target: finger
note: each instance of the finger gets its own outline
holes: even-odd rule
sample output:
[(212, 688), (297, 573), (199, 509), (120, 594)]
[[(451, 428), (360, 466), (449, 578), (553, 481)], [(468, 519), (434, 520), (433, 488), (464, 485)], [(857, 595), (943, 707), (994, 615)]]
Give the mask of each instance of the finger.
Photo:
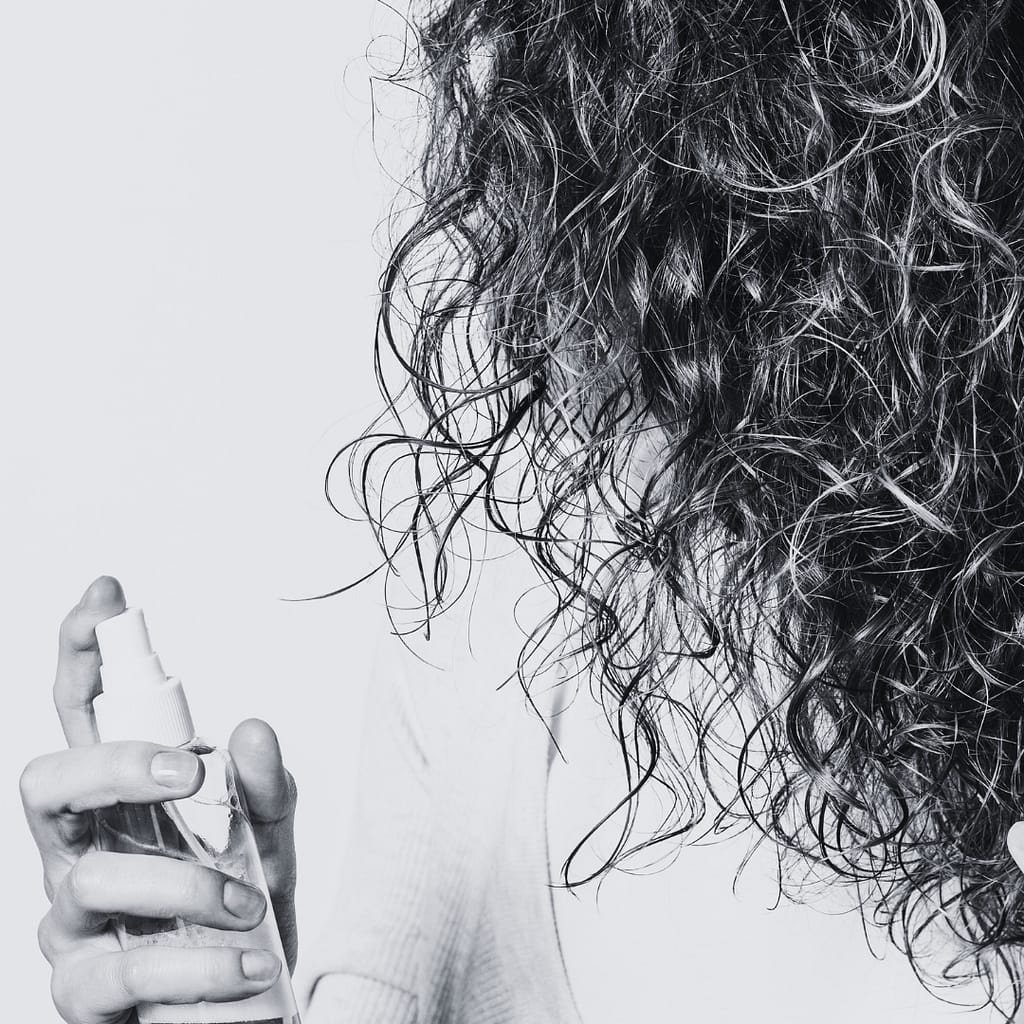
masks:
[(40, 852), (51, 887), (62, 878), (70, 864), (91, 843), (91, 818), (85, 812), (119, 804), (145, 804), (182, 798), (196, 792), (202, 784), (205, 772), (201, 760), (190, 752), (141, 741), (121, 741), (74, 748), (39, 756), (27, 765), (21, 776), (21, 794), (28, 823)]
[(229, 750), (236, 764), (245, 795), (250, 817), (254, 824), (273, 825), (289, 821), (294, 811), (295, 795), (293, 783), (283, 764), (279, 743), (273, 729), (264, 721), (253, 718), (240, 723), (233, 732), (229, 741)]
[(294, 781), (284, 766), (277, 738), (271, 727), (260, 719), (249, 719), (237, 726), (229, 740), (229, 749), (237, 767), (239, 780), (265, 868), (276, 896), (281, 888), (294, 884), (294, 853), (293, 824), (296, 796)]
[(294, 779), (284, 766), (276, 734), (265, 721), (249, 718), (236, 727), (229, 741), (229, 748), (238, 770), (239, 781), (245, 798), (271, 895), (275, 914), (289, 966), (294, 966), (297, 950), (297, 929), (293, 899), (296, 883), (296, 864), (293, 826), (296, 801), (296, 790)]
[(144, 946), (129, 951), (105, 953), (94, 956), (59, 960), (53, 976), (52, 994), (60, 1014), (72, 1024), (98, 1024), (143, 1002), (186, 1004), (204, 1001), (222, 1002), (245, 998), (268, 989), (280, 974), (281, 964), (277, 957), (267, 951), (225, 947), (179, 948), (163, 946)]
[(53, 690), (54, 700), (65, 736), (70, 747), (94, 743), (97, 737), (92, 701), (102, 690), (99, 672), (100, 658), (95, 635), (95, 626), (102, 621), (125, 610), (125, 598), (120, 583), (111, 576), (100, 576), (88, 587), (78, 605), (67, 615), (60, 629), (57, 670)]
[(183, 918), (194, 923), (229, 930), (250, 930), (260, 923), (266, 912), (266, 899), (257, 888), (207, 867), (167, 857), (92, 851), (83, 855), (68, 873), (57, 892), (50, 914), (52, 919), (51, 940), (59, 944), (62, 939), (70, 945), (105, 928), (110, 918), (117, 913), (153, 919)]

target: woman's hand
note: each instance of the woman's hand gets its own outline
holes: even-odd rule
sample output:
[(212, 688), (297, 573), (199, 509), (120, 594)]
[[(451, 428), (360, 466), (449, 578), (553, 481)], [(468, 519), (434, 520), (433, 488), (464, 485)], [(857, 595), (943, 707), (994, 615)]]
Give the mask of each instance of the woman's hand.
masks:
[[(124, 593), (115, 578), (97, 578), (61, 626), (54, 697), (69, 749), (35, 758), (22, 773), (21, 788), (26, 815), (42, 859), (45, 892), (52, 905), (39, 926), (39, 945), (52, 967), (52, 995), (60, 1015), (71, 1024), (118, 1024), (136, 1020), (134, 1008), (140, 1002), (190, 1003), (201, 1000), (227, 1001), (253, 995), (270, 987), (283, 967), (272, 953), (246, 949), (245, 934), (265, 916), (265, 901), (259, 891), (204, 866), (158, 856), (102, 852), (91, 849), (90, 810), (122, 803), (149, 803), (185, 797), (197, 791), (204, 775), (201, 761), (190, 753), (145, 742), (98, 743), (91, 701), (101, 690), (95, 625), (125, 609)], [(294, 967), (297, 944), (293, 898), (295, 878), (293, 831), (295, 785), (282, 763), (276, 736), (266, 723), (252, 718), (236, 728), (229, 742), (252, 818), (290, 968)], [(109, 919), (118, 913), (157, 918), (179, 916), (197, 923), (239, 931), (237, 947), (179, 948), (152, 946), (122, 951)]]

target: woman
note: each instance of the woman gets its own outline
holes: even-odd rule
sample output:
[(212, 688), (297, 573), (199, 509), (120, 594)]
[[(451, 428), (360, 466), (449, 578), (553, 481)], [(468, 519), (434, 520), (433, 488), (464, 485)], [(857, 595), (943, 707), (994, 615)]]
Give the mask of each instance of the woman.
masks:
[[(427, 622), (465, 589), (462, 555), (489, 534), (511, 537), (528, 553), (553, 599), (536, 617), (518, 672), (529, 693), (554, 666), (591, 684), (622, 748), (627, 812), (604, 868), (648, 847), (729, 824), (750, 825), (778, 847), (785, 885), (798, 896), (805, 876), (849, 887), (866, 916), (884, 923), (928, 984), (975, 977), (1008, 1019), (1020, 1008), (1024, 893), (1007, 839), (1021, 812), (1022, 541), (1021, 202), (1024, 96), (1020, 7), (1006, 0), (801, 3), (776, 0), (563, 4), (452, 0), (424, 13), (420, 27), (428, 134), (421, 167), (422, 207), (393, 252), (383, 283), (380, 352), (398, 357), (398, 389), (381, 377), (401, 426), (370, 433), (351, 453), (355, 484), (390, 564), (410, 558)], [(46, 781), (65, 771), (50, 761), (28, 772), (27, 799), (56, 898), (42, 935), (56, 967), (58, 1001), (75, 1020), (85, 964), (81, 910), (122, 910), (102, 862), (66, 874), (82, 847), (55, 840), (52, 810), (114, 797), (102, 749), (66, 756), (96, 759), (89, 793), (54, 792)], [(91, 1019), (115, 1020), (157, 983), (183, 997), (250, 990), (230, 952), (214, 986), (207, 960), (159, 983), (129, 955), (108, 951), (112, 993)], [(89, 629), (122, 600), (108, 582), (73, 617), (62, 675), (74, 743), (93, 682)], [(276, 846), (288, 847), (271, 824), (288, 813), (283, 771), (268, 732), (250, 723), (236, 741), (265, 751), (248, 770)], [(653, 787), (673, 796), (663, 821), (637, 843), (632, 814)], [(149, 800), (140, 759), (129, 796)], [(944, 961), (934, 955), (938, 935), (956, 945)], [(569, 858), (566, 881), (591, 877)]]

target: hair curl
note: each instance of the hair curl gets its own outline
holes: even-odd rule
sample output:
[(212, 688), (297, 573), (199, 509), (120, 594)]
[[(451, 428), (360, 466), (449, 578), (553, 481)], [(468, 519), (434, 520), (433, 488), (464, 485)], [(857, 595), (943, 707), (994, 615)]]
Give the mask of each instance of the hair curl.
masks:
[[(387, 559), (415, 550), (428, 618), (458, 594), (456, 549), (477, 544), (472, 510), (523, 546), (557, 596), (557, 611), (534, 634), (519, 668), (526, 683), (545, 631), (560, 621), (585, 659), (623, 749), (630, 812), (646, 782), (661, 782), (678, 797), (659, 839), (692, 833), (711, 798), (717, 821), (750, 820), (787, 850), (855, 884), (865, 914), (886, 925), (930, 986), (980, 974), (989, 1000), (1010, 1015), (1021, 1006), (1024, 888), (1004, 842), (1024, 795), (1024, 394), (1021, 255), (1024, 244), (1024, 4), (993, 0), (437, 0), (416, 19), (420, 60), (391, 78), (424, 83), (419, 205), (383, 273), (377, 351), (399, 360), (400, 392), (379, 379), (399, 426), (371, 429), (350, 453), (354, 485)], [(956, 933), (957, 958), (937, 973), (926, 966), (933, 925)], [(403, 501), (386, 500), (388, 475), (406, 459), (414, 470)], [(631, 815), (609, 865), (627, 855)]]

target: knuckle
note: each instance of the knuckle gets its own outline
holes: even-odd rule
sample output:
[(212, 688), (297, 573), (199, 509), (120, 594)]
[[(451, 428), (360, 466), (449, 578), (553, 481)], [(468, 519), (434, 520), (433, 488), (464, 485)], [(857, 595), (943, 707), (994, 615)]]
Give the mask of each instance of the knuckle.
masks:
[(58, 638), (62, 646), (67, 646), (75, 634), (77, 622), (80, 614), (80, 606), (76, 605), (63, 617), (58, 630)]
[(76, 993), (79, 987), (75, 982), (72, 971), (65, 965), (57, 963), (51, 975), (50, 991), (52, 1001), (60, 1016), (70, 1024), (76, 1024), (80, 1017), (76, 1008)]
[(49, 911), (40, 921), (37, 928), (37, 941), (39, 949), (45, 959), (52, 965), (54, 961), (55, 950), (56, 946), (53, 935), (53, 924)]
[(102, 851), (86, 851), (77, 861), (68, 872), (65, 882), (68, 897), (74, 905), (84, 908), (90, 908), (95, 893), (103, 888), (106, 862), (106, 856)]
[(198, 974), (205, 998), (223, 990), (232, 979), (233, 973), (228, 967), (235, 961), (229, 950), (223, 949), (209, 948), (199, 953)]
[(23, 805), (28, 809), (33, 809), (40, 805), (45, 780), (47, 759), (44, 754), (31, 760), (24, 768), (19, 779), (19, 789)]
[(150, 960), (144, 947), (123, 953), (117, 958), (113, 979), (120, 995), (129, 1003), (137, 1000), (147, 991), (151, 971)]
[(107, 769), (112, 782), (120, 789), (135, 788), (142, 778), (148, 779), (148, 760), (145, 756), (144, 744), (133, 741), (124, 741), (110, 744), (107, 753)]
[(260, 857), (267, 881), (268, 887), (275, 898), (290, 897), (294, 894), (297, 881), (295, 857), (282, 851), (275, 851)]
[(194, 910), (212, 904), (219, 907), (221, 901), (220, 896), (223, 881), (217, 872), (204, 867), (190, 865), (186, 865), (176, 886), (176, 892), (187, 907)]

